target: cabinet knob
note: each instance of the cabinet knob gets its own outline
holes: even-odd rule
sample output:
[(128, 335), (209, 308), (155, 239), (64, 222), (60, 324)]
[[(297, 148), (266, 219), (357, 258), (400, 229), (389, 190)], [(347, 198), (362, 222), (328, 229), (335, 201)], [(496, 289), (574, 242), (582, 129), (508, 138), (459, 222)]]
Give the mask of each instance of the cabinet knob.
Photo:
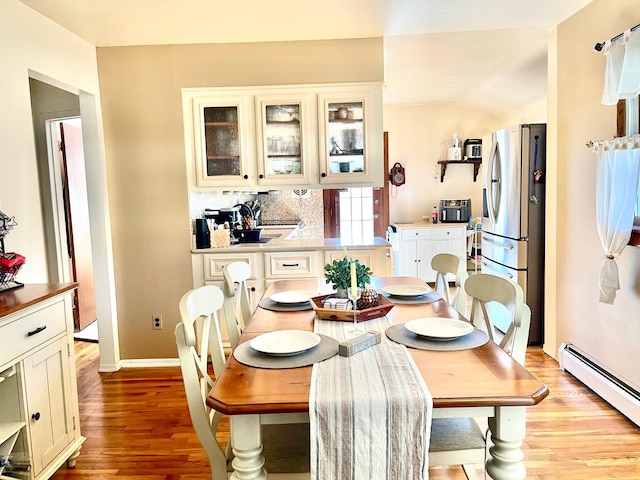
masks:
[(321, 175), (322, 178), (323, 176), (323, 178), (327, 176), (327, 175), (324, 171)]
[(256, 289), (255, 287), (251, 287), (251, 289), (250, 289), (253, 293), (254, 291), (255, 293)]
[(38, 421), (39, 420), (41, 416), (40, 412), (35, 412), (37, 413), (32, 414), (32, 416), (31, 416), (34, 421)]
[(247, 174), (243, 175), (243, 177), (245, 180), (249, 178)]
[(259, 174), (259, 178), (262, 179), (264, 178), (264, 175), (263, 174)]

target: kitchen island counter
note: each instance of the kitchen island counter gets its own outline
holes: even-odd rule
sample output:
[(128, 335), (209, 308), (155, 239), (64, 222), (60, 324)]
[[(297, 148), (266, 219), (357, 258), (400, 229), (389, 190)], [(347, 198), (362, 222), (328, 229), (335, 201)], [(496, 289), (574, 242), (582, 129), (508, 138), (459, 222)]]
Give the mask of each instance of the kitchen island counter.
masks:
[(287, 239), (287, 235), (281, 235), (263, 243), (239, 243), (226, 247), (202, 249), (192, 249), (192, 253), (197, 254), (220, 253), (230, 253), (279, 252), (318, 251), (327, 251), (345, 248), (349, 249), (353, 248), (360, 250), (384, 248), (390, 248), (391, 244), (381, 237), (375, 237), (357, 244), (345, 242), (339, 238), (309, 239), (303, 239), (297, 238), (291, 239)]

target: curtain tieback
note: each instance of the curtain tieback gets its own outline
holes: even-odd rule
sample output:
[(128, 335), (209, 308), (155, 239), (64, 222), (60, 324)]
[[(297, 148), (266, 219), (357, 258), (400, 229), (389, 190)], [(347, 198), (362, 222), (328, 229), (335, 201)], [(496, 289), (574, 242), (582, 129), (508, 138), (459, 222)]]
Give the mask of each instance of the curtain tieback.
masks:
[(615, 258), (614, 255), (610, 254), (608, 254), (607, 253), (606, 258), (610, 259), (614, 259)]

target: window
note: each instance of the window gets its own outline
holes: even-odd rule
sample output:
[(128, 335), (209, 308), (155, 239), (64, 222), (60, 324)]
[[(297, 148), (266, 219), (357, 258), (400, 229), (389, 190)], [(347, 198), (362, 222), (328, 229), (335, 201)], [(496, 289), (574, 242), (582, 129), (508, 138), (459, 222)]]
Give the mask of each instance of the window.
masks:
[(365, 239), (371, 239), (374, 235), (374, 219), (373, 188), (350, 188), (339, 190), (339, 201), (340, 235), (343, 241), (357, 244), (361, 243)]
[[(617, 136), (622, 136), (640, 133), (640, 101), (638, 96), (637, 98), (626, 100), (619, 100), (617, 107)], [(640, 192), (639, 190), (636, 206), (634, 225), (629, 243), (628, 244), (634, 246), (640, 246)]]

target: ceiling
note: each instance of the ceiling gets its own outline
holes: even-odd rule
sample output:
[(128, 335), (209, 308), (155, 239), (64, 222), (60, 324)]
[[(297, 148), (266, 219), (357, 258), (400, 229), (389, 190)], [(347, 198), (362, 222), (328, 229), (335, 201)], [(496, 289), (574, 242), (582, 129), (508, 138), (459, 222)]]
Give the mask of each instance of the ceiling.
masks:
[(378, 37), (384, 36), (385, 74), (385, 104), (416, 104), (432, 102), (458, 103), (499, 116), (531, 107), (546, 101), (546, 81), (547, 33), (593, 0), (292, 0), (78, 0), (20, 0), (24, 3), (97, 47), (110, 46), (167, 44), (257, 42)]

